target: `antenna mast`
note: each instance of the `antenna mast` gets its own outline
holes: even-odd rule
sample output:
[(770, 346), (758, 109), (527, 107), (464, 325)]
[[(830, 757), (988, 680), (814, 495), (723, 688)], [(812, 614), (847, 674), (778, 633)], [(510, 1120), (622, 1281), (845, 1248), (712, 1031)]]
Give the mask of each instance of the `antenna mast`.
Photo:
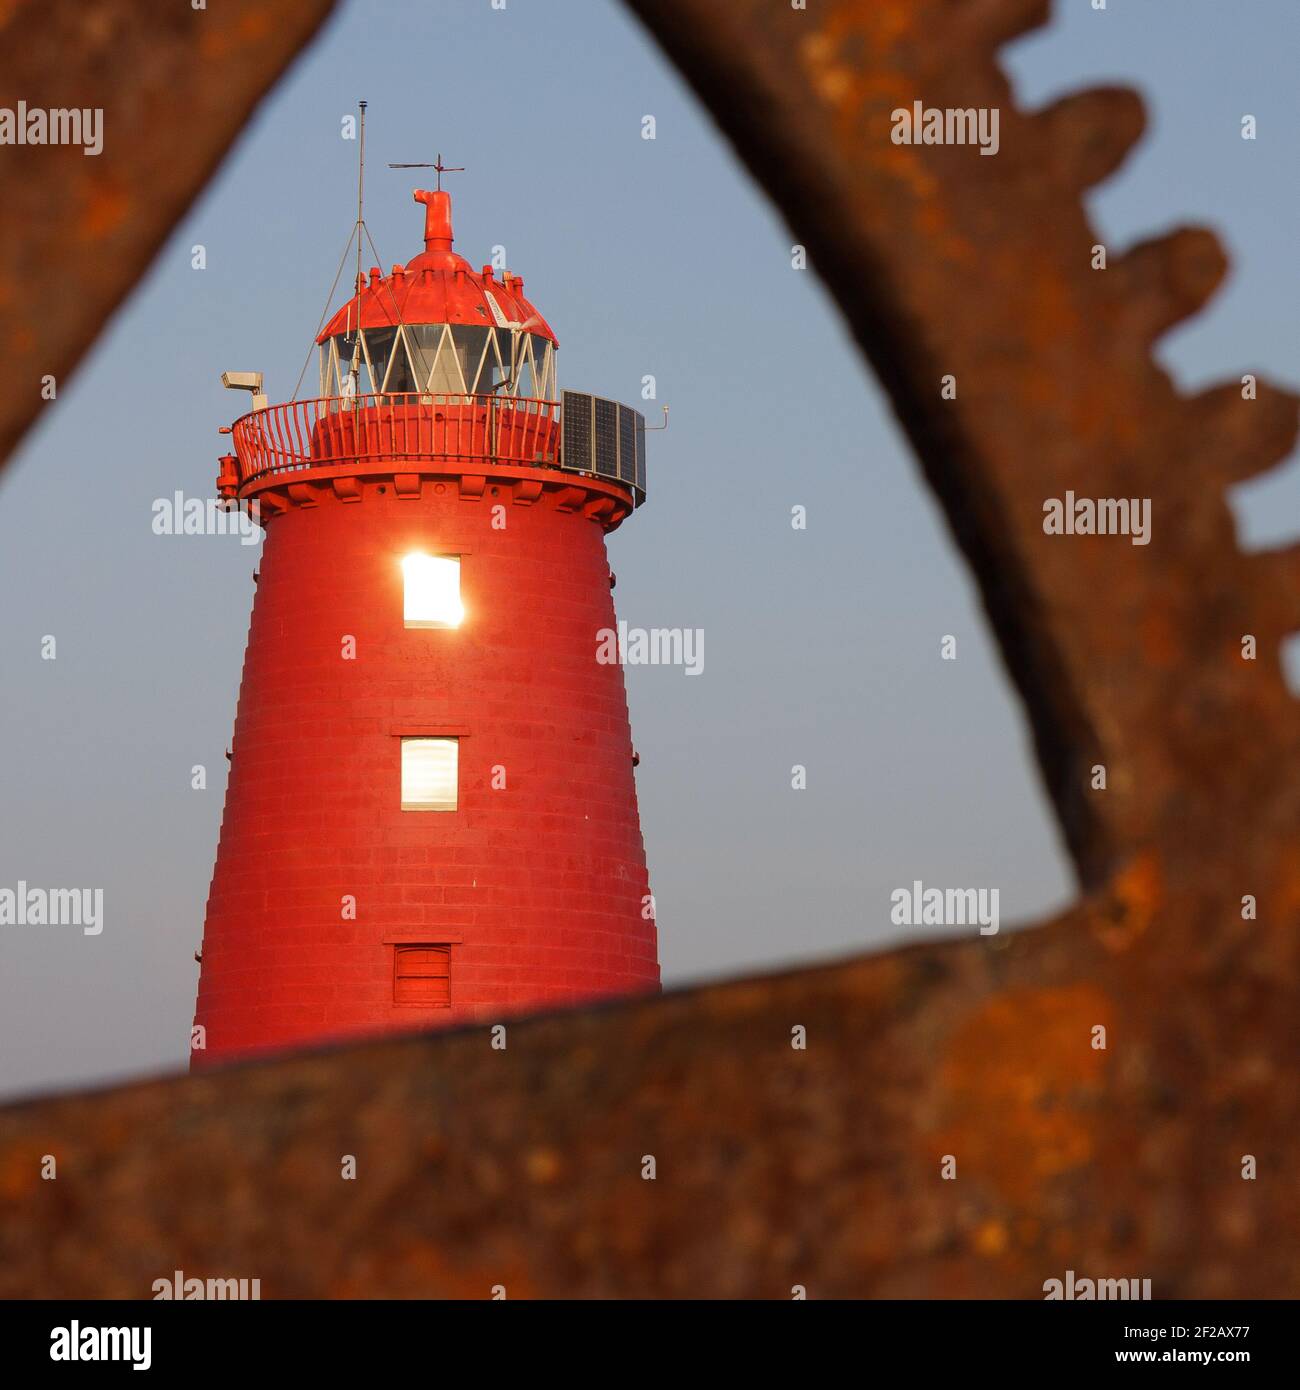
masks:
[(349, 372), (349, 376), (352, 383), (354, 403), (358, 400), (361, 353), (361, 296), (364, 219), (364, 170), (366, 101), (360, 100), (357, 220), (355, 232), (357, 244), (356, 255), (356, 325), (353, 351)]

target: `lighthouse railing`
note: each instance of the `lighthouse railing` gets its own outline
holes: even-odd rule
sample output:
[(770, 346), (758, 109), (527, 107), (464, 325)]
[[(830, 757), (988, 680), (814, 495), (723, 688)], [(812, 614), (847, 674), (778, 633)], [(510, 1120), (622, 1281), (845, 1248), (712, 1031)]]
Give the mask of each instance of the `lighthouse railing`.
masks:
[(243, 416), (231, 428), (241, 484), (263, 475), (305, 471), (355, 463), (376, 463), (391, 459), (411, 462), (482, 461), (549, 467), (557, 466), (560, 450), (559, 402), (526, 397), (424, 392), (325, 397), (272, 405)]

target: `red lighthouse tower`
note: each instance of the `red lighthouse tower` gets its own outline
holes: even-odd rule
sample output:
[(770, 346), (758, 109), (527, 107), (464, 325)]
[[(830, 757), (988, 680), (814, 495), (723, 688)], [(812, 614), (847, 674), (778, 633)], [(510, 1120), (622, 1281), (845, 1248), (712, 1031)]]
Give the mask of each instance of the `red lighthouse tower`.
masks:
[(320, 397), (256, 407), (232, 426), (234, 453), (223, 457), (218, 491), (255, 514), (266, 531), (231, 748), (230, 778), (206, 917), (196, 1015), (195, 1065), (328, 1038), (498, 1017), (525, 1009), (659, 988), (656, 936), (639, 821), (622, 669), (600, 661), (601, 633), (616, 627), (604, 537), (644, 499), (644, 420), (615, 401), (556, 389), (556, 338), (514, 274), (475, 269), (453, 250), (450, 197), (443, 190), (414, 194), (426, 206), (425, 251), (385, 277), (376, 266), (320, 334)]

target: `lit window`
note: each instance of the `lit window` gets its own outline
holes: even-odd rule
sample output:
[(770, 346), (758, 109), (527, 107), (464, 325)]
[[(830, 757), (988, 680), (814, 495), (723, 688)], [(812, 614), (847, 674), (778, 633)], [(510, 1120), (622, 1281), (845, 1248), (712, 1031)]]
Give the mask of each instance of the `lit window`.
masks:
[(396, 947), (394, 977), (394, 1003), (400, 1005), (431, 1007), (449, 1007), (449, 962), (450, 950), (449, 946), (412, 945)]
[(460, 595), (460, 557), (432, 556), (417, 552), (407, 555), (402, 561), (404, 580), (404, 623), (407, 628), (453, 628), (459, 626), (464, 616)]
[(406, 810), (433, 811), (456, 811), (458, 796), (458, 738), (422, 738), (415, 737), (401, 739), (401, 809)]

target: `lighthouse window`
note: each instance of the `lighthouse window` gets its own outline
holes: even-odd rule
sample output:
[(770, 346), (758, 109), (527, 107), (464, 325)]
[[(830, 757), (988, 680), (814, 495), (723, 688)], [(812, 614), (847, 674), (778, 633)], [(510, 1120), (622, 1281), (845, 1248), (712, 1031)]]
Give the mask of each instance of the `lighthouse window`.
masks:
[(460, 594), (460, 558), (453, 556), (435, 556), (414, 552), (402, 560), (404, 599), (404, 625), (408, 628), (456, 628), (465, 616)]
[(398, 1005), (433, 1007), (450, 1007), (449, 974), (450, 950), (448, 946), (413, 945), (395, 947), (394, 1003)]
[(458, 803), (458, 738), (409, 738), (401, 740), (401, 809), (416, 811), (456, 811)]
[(515, 390), (511, 393), (526, 399), (537, 395), (532, 350), (532, 335), (521, 334), (514, 346), (515, 359), (514, 364), (514, 374)]
[(396, 330), (392, 328), (375, 329), (366, 329), (363, 335), (370, 369), (371, 383), (370, 390), (377, 393), (382, 389), (387, 374), (389, 362), (396, 338)]
[(553, 367), (552, 347), (549, 341), (539, 335), (532, 335), (534, 366), (534, 375), (533, 394), (537, 397), (550, 400), (554, 395), (552, 375)]
[(486, 326), (464, 325), (454, 325), (450, 330), (455, 349), (464, 377), (466, 389), (472, 393), (486, 393), (488, 387), (482, 383), (486, 376), (485, 368), (488, 355), (488, 342), (490, 331)]
[(406, 339), (417, 389), (444, 392), (463, 389), (456, 377), (454, 366), (448, 358), (448, 354), (439, 352), (445, 331), (445, 324), (432, 325), (418, 324), (405, 326)]

